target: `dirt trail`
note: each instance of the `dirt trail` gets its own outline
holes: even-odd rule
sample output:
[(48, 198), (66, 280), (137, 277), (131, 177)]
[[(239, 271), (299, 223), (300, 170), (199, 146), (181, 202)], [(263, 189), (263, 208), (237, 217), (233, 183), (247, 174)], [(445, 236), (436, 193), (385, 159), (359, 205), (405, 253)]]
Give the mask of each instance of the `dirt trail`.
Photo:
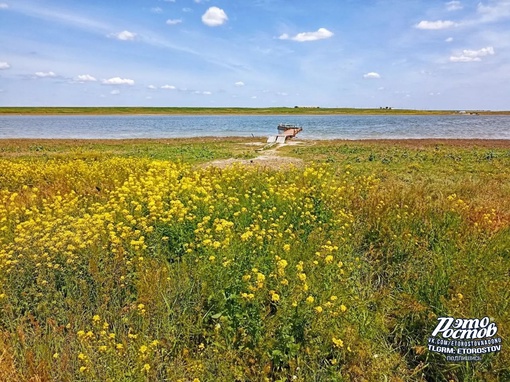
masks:
[(267, 149), (263, 149), (264, 145), (263, 143), (252, 143), (246, 144), (252, 146), (256, 145), (261, 147), (259, 149), (255, 150), (259, 156), (251, 159), (238, 159), (232, 158), (221, 160), (217, 160), (206, 163), (202, 166), (206, 167), (211, 166), (222, 168), (235, 164), (239, 164), (247, 166), (255, 166), (272, 169), (285, 169), (291, 167), (297, 167), (305, 165), (302, 159), (292, 157), (282, 156), (278, 153), (278, 149), (283, 146), (298, 145), (303, 145), (308, 143), (301, 141), (292, 140), (283, 144), (279, 144)]

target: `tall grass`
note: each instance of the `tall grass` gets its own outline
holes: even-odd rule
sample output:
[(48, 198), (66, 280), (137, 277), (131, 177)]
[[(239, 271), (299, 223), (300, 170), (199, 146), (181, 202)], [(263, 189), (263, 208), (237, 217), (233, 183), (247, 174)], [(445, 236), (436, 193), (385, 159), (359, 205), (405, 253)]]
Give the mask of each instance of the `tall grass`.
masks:
[(509, 329), (509, 167), (510, 155), (503, 149), (471, 149), (447, 147), (415, 149), (354, 144), (289, 149), (309, 162), (309, 166), (279, 171), (255, 167), (197, 168), (181, 162), (95, 153), (93, 158), (73, 153), (44, 158), (23, 157), (0, 160), (0, 241), (0, 380), (19, 381), (256, 381), (299, 380), (306, 381), (391, 380), (432, 381), (503, 381), (509, 378), (510, 355), (506, 349), (475, 364), (453, 364), (426, 350), (426, 342), (439, 316), (477, 317), (489, 316), (495, 320), (504, 339)]

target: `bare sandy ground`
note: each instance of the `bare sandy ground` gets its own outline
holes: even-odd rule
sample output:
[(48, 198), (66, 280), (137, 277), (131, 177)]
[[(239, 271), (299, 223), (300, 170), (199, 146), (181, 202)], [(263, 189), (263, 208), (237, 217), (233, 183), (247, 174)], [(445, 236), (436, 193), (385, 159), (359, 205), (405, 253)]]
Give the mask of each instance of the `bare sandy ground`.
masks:
[(254, 166), (273, 169), (286, 169), (293, 166), (298, 167), (305, 165), (302, 159), (292, 157), (282, 156), (278, 153), (278, 149), (283, 146), (308, 144), (313, 144), (312, 140), (308, 142), (298, 141), (289, 141), (284, 144), (275, 145), (270, 148), (264, 149), (265, 145), (264, 143), (252, 142), (245, 144), (251, 146), (259, 146), (261, 149), (256, 150), (259, 155), (255, 158), (243, 160), (231, 158), (223, 160), (215, 160), (202, 165), (203, 167), (212, 166), (222, 168), (236, 164), (247, 166)]

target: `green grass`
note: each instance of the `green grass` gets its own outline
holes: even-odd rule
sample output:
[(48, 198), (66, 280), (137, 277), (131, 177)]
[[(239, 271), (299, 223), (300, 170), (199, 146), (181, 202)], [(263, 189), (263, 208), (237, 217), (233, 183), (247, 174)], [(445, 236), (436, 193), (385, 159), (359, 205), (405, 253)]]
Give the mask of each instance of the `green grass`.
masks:
[(42, 160), (69, 156), (85, 158), (100, 158), (116, 156), (161, 159), (191, 163), (200, 163), (220, 159), (232, 158), (247, 159), (254, 157), (256, 153), (253, 147), (249, 147), (245, 143), (260, 143), (259, 139), (241, 138), (230, 137), (232, 138), (168, 139), (146, 140), (142, 139), (124, 140), (54, 140), (50, 139), (44, 140), (16, 139), (0, 141), (0, 156), (16, 158), (38, 158)]
[[(27, 115), (114, 115), (152, 114), (171, 115), (287, 115), (300, 115), (357, 114), (365, 114), (370, 115), (374, 114), (391, 115), (443, 115), (453, 114), (457, 112), (456, 110), (423, 110), (401, 109), (357, 108), (326, 108), (286, 107), (255, 108), (237, 107), (217, 107), (213, 108), (207, 107), (0, 107), (0, 114)], [(496, 112), (488, 112), (486, 111), (479, 114), (508, 114), (509, 112), (502, 111)]]
[(306, 166), (283, 171), (255, 166), (220, 168), (198, 166), (214, 159), (255, 156), (254, 139), (209, 140), (198, 142), (192, 140), (124, 141), (43, 141), (21, 140), (0, 142), (0, 315), (0, 380), (19, 381), (217, 381), (290, 381), (507, 381), (510, 377), (510, 354), (504, 342), (502, 352), (475, 363), (450, 363), (425, 348), (438, 316), (469, 318), (488, 316), (498, 324), (498, 334), (505, 342), (510, 328), (510, 145), (500, 141), (321, 141), (279, 148), (279, 154), (302, 158)]

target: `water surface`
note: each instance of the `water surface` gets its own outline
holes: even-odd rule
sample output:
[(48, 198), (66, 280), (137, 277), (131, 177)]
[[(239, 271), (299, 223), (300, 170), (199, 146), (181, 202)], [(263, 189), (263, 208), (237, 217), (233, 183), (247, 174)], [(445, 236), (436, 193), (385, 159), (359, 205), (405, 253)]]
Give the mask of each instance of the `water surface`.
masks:
[(0, 116), (0, 139), (13, 138), (56, 138), (101, 139), (152, 138), (171, 138), (213, 136), (219, 137), (232, 136), (261, 136), (276, 135), (278, 123), (291, 123), (304, 127), (299, 137), (305, 139), (395, 139), (418, 138), (468, 138), (491, 139), (510, 139), (510, 116), (476, 116), (472, 115), (430, 116), (384, 116), (379, 115), (367, 116), (346, 115), (308, 116), (190, 116), (137, 115), (123, 116), (10, 116)]

